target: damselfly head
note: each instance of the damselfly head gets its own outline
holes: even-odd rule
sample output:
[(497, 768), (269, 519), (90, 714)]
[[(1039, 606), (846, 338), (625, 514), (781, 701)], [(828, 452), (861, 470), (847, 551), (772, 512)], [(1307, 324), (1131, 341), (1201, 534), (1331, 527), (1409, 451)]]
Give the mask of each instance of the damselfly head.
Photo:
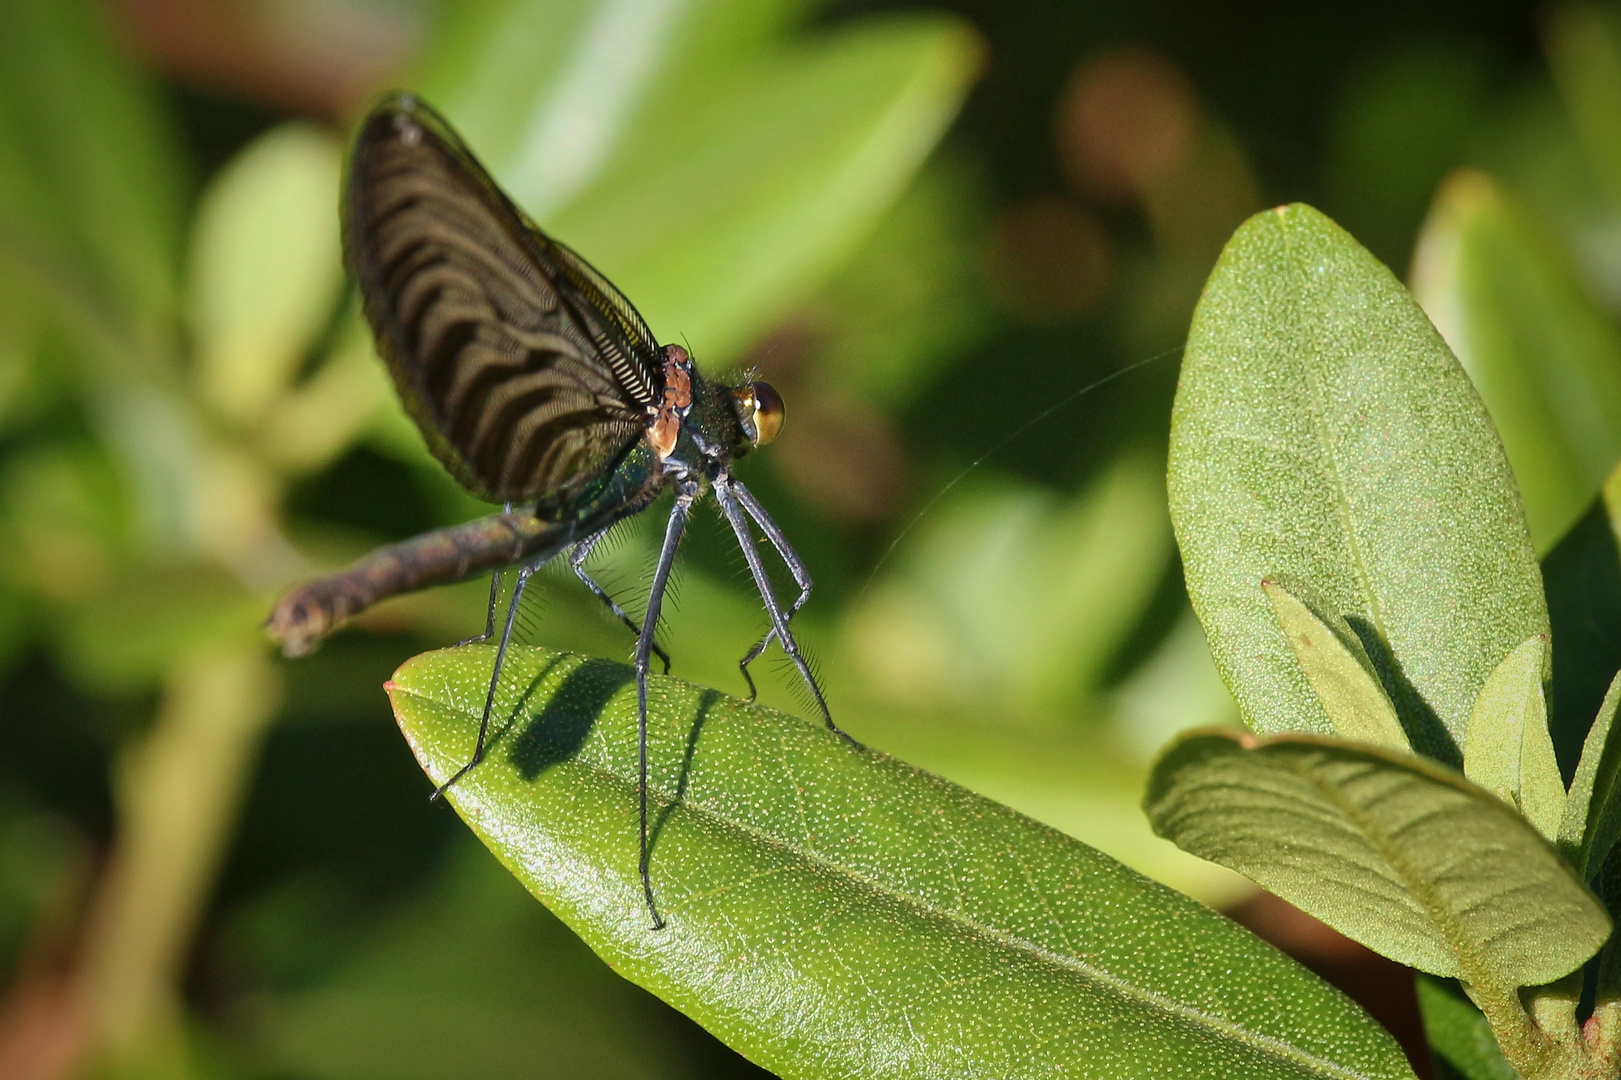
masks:
[(770, 384), (760, 381), (754, 381), (732, 389), (732, 393), (737, 404), (739, 418), (752, 445), (756, 447), (765, 445), (776, 438), (784, 422), (785, 412), (782, 398)]

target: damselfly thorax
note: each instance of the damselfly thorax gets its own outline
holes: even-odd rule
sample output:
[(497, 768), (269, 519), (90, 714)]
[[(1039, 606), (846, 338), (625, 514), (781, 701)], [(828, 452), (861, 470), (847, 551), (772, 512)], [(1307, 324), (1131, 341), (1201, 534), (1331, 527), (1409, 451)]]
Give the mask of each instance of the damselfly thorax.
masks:
[[(338, 573), (303, 584), (280, 599), (266, 626), (288, 656), (302, 655), (350, 618), (386, 597), (493, 573), (484, 640), (496, 635), (501, 570), (516, 569), (473, 756), (434, 793), (437, 797), (484, 759), (496, 691), (526, 583), (539, 568), (565, 552), (578, 578), (636, 633), (642, 885), (655, 928), (661, 926), (649, 875), (647, 779), (647, 678), (657, 647), (654, 636), (676, 551), (694, 502), (711, 491), (738, 540), (769, 617), (769, 631), (739, 662), (753, 696), (749, 665), (776, 639), (798, 669), (830, 729), (838, 730), (788, 625), (813, 588), (810, 575), (774, 521), (731, 471), (735, 459), (776, 437), (785, 416), (779, 395), (762, 381), (730, 387), (705, 380), (681, 345), (659, 346), (633, 306), (582, 258), (541, 231), (506, 197), (442, 118), (408, 94), (382, 100), (362, 123), (351, 158), (342, 201), (345, 255), (378, 346), (403, 402), (438, 460), (476, 496), (508, 506), (506, 512), (383, 547)], [(613, 525), (646, 509), (668, 489), (674, 495), (643, 618), (637, 625), (587, 573), (585, 559)], [(750, 525), (758, 527), (792, 573), (799, 594), (786, 608), (776, 599)]]

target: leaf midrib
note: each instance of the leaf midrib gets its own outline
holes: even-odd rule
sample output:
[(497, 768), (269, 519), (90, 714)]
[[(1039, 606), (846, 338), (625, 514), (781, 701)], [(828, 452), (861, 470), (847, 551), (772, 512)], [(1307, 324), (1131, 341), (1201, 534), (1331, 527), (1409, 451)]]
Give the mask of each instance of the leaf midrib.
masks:
[(1469, 984), (1483, 987), (1500, 985), (1484, 958), (1475, 951), (1460, 926), (1452, 919), (1450, 909), (1441, 900), (1436, 889), (1423, 877), (1383, 831), (1376, 828), (1371, 820), (1333, 784), (1319, 778), (1316, 771), (1301, 763), (1301, 758), (1291, 755), (1281, 761), (1344, 813), (1388, 862), (1410, 894), (1417, 899), (1447, 948), (1459, 964), (1461, 978)]
[[(1327, 432), (1329, 411), (1326, 407), (1318, 369), (1312, 362), (1304, 365), (1305, 381), (1312, 400), (1313, 416), (1313, 431), (1332, 472), (1336, 515), (1340, 520), (1350, 551), (1352, 565), (1362, 595), (1368, 604), (1372, 621), (1382, 640), (1389, 642), (1385, 617), (1379, 597), (1372, 585), (1370, 572), (1364, 558), (1339, 460)], [(1281, 226), (1282, 239), (1292, 278), (1291, 284), (1297, 300), (1292, 306), (1296, 314), (1300, 307), (1298, 299), (1305, 292), (1304, 283), (1308, 280), (1303, 259), (1296, 251), (1286, 220)], [(1314, 357), (1320, 350), (1313, 348)]]

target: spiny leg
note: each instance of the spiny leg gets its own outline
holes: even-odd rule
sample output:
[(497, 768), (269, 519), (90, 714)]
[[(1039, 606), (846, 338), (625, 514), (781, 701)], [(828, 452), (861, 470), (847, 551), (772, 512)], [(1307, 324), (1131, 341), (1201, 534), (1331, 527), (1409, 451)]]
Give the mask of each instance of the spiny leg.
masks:
[(776, 599), (759, 553), (748, 530), (747, 523), (733, 490), (733, 480), (723, 477), (715, 481), (716, 497), (736, 536), (755, 581), (777, 637), (809, 688), (829, 729), (850, 741), (855, 742), (834, 723), (822, 692), (789, 629), (782, 610)]
[(430, 801), (439, 798), (464, 775), (480, 763), (485, 753), (490, 720), (497, 686), (527, 580), (539, 567), (542, 563), (525, 564), (519, 568), (502, 635), (499, 643), (478, 733), (474, 753), (469, 761), (434, 792)]
[[(494, 634), (496, 612), (498, 607), (499, 590), (503, 572), (499, 567), (492, 574), (490, 590), (488, 601), (486, 627), (482, 634), (476, 635), (455, 643), (452, 647), (458, 647), (488, 641)], [(509, 501), (503, 505), (503, 514), (510, 514), (512, 505)]]
[[(784, 624), (788, 623), (809, 599), (814, 584), (805, 565), (789, 543), (785, 535), (755, 497), (741, 482), (734, 479), (731, 483), (731, 489), (746, 512), (760, 527), (791, 573), (800, 592), (796, 599), (784, 614)], [(749, 701), (757, 698), (756, 686), (748, 669), (750, 664), (762, 654), (777, 634), (773, 625), (739, 662), (740, 671), (749, 688)]]
[(498, 607), (499, 591), (503, 572), (500, 568), (492, 573), (487, 612), (486, 629), (481, 633), (458, 642), (452, 647), (456, 647), (488, 641), (494, 634), (496, 612)]
[[(611, 529), (604, 529), (577, 544), (570, 556), (570, 561), (576, 575), (602, 602), (606, 604), (631, 632), (639, 636), (642, 630), (603, 588), (598, 585), (584, 568), (584, 563), (596, 546), (608, 533)], [(670, 674), (671, 661), (667, 652), (654, 641), (651, 651), (662, 661), (664, 675)]]
[(662, 929), (665, 923), (657, 910), (650, 881), (650, 857), (648, 819), (648, 749), (647, 686), (648, 666), (663, 597), (690, 507), (697, 493), (697, 485), (690, 481), (681, 481), (669, 518), (637, 645), (635, 664), (638, 699), (639, 816), (640, 826), (640, 875), (648, 910), (655, 930)]

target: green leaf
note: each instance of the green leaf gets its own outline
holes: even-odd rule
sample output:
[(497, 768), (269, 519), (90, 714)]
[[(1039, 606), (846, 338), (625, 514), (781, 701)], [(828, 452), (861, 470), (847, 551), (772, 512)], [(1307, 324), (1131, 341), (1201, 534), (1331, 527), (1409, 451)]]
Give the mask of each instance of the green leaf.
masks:
[[(483, 162), (497, 174), (514, 198), (542, 218), (575, 191), (545, 186), (548, 176), (577, 184), (594, 180), (606, 154), (622, 142), (628, 119), (676, 43), (681, 4), (647, 3), (640, 19), (627, 20), (616, 43), (612, 32), (615, 18), (633, 7), (602, 0), (474, 0), (446, 8), (416, 73), (404, 82), (446, 113)], [(572, 103), (589, 111), (577, 113), (578, 127), (569, 124), (565, 106)]]
[(1277, 581), (1262, 581), (1263, 588), (1307, 678), (1341, 738), (1374, 744), (1397, 750), (1412, 749), (1391, 702), (1378, 681), (1364, 647), (1344, 619), (1319, 604), (1320, 614)]
[(1465, 743), (1464, 770), (1467, 778), (1515, 807), (1549, 840), (1556, 839), (1565, 807), (1565, 793), (1548, 730), (1542, 686), (1546, 659), (1547, 640), (1539, 635), (1524, 642), (1502, 661), (1486, 682), (1472, 710)]
[(344, 316), (335, 332), (333, 347), (319, 368), (272, 404), (258, 430), (259, 446), (269, 459), (294, 470), (313, 470), (333, 460), (370, 426), (385, 430), (396, 439), (396, 453), (408, 461), (436, 470), (427, 474), (438, 478), (443, 472), (429, 454), (419, 432), (405, 414), (383, 364), (377, 356), (370, 330), (359, 314), (358, 305)]
[(707, 363), (724, 363), (770, 328), (857, 244), (917, 170), (951, 120), (978, 67), (978, 40), (956, 19), (920, 14), (869, 20), (763, 55), (677, 112), (653, 116), (632, 134), (638, 153), (605, 173), (601, 183), (557, 218), (556, 229), (596, 259), (664, 336), (684, 333), (699, 347)]
[(216, 176), (203, 194), (193, 234), (190, 267), (190, 314), (198, 351), (198, 375), (204, 394), (224, 415), (240, 423), (253, 423), (295, 376), (307, 350), (330, 321), (343, 279), (337, 210), (341, 147), (331, 136), (305, 123), (278, 126), (252, 143)]
[[(426, 65), (416, 87), (439, 105), (519, 202), (547, 229), (587, 255), (631, 298), (663, 341), (686, 335), (706, 364), (723, 363), (771, 327), (856, 245), (914, 173), (948, 124), (977, 69), (978, 43), (963, 22), (938, 16), (910, 15), (849, 23), (834, 31), (779, 40), (782, 25), (797, 6), (710, 0), (690, 5), (656, 4), (627, 24), (637, 8), (617, 3), (557, 7), (516, 0), (483, 6)], [(537, 63), (529, 42), (552, 41), (553, 62)]]
[(1591, 957), (1608, 937), (1611, 923), (1603, 908), (1543, 837), (1501, 800), (1426, 758), (1314, 736), (1289, 735), (1263, 740), (1240, 733), (1207, 730), (1188, 734), (1168, 747), (1155, 767), (1143, 805), (1157, 831), (1192, 853), (1233, 868), (1346, 935), (1383, 955), (1433, 974), (1458, 977), (1475, 986), (1505, 988), (1545, 984), (1570, 972)]
[[(523, 648), (508, 656), (509, 685), (527, 688), (522, 701), (499, 711), (501, 737), (487, 761), (449, 791), (458, 812), (521, 880), (616, 970), (671, 1003), (756, 1062), (787, 1078), (946, 1075), (1203, 1077), (1213, 1060), (1244, 1077), (1409, 1076), (1407, 1065), (1392, 1040), (1347, 1000), (1228, 921), (1067, 837), (916, 769), (842, 741), (818, 724), (658, 677), (650, 684), (652, 882), (668, 926), (651, 931), (637, 873), (635, 692), (629, 669), (598, 660)], [(388, 687), (403, 731), (431, 779), (443, 780), (471, 753), (493, 649), (470, 647), (422, 655), (403, 666)]]
[(1458, 744), (1480, 687), (1502, 657), (1529, 636), (1548, 632), (1540, 576), (1503, 450), (1467, 377), (1399, 282), (1338, 227), (1314, 209), (1297, 205), (1257, 214), (1236, 233), (1213, 272), (1194, 317), (1174, 409), (1169, 470), (1171, 508), (1191, 598), (1207, 632), (1214, 656), (1250, 727), (1263, 732), (1333, 730), (1258, 584), (1265, 577), (1307, 582), (1344, 615), (1368, 650), (1409, 732), (1437, 718)]
[(1612, 738), (1617, 710), (1621, 708), (1621, 673), (1617, 673), (1589, 731), (1567, 799), (1558, 835), (1559, 846), (1581, 877), (1590, 878), (1603, 863), (1621, 833), (1621, 737)]
[(1416, 249), (1413, 277), (1414, 292), (1471, 377), (1501, 435), (1522, 495), (1533, 540), (1539, 552), (1549, 549), (1580, 516), (1621, 454), (1621, 333), (1586, 288), (1561, 241), (1513, 201), (1486, 174), (1467, 169), (1454, 174), (1440, 190)]
[(1426, 1037), (1433, 1051), (1460, 1072), (1468, 1080), (1520, 1080), (1519, 1075), (1503, 1057), (1486, 1019), (1461, 991), (1428, 976), (1418, 974), (1415, 985)]

